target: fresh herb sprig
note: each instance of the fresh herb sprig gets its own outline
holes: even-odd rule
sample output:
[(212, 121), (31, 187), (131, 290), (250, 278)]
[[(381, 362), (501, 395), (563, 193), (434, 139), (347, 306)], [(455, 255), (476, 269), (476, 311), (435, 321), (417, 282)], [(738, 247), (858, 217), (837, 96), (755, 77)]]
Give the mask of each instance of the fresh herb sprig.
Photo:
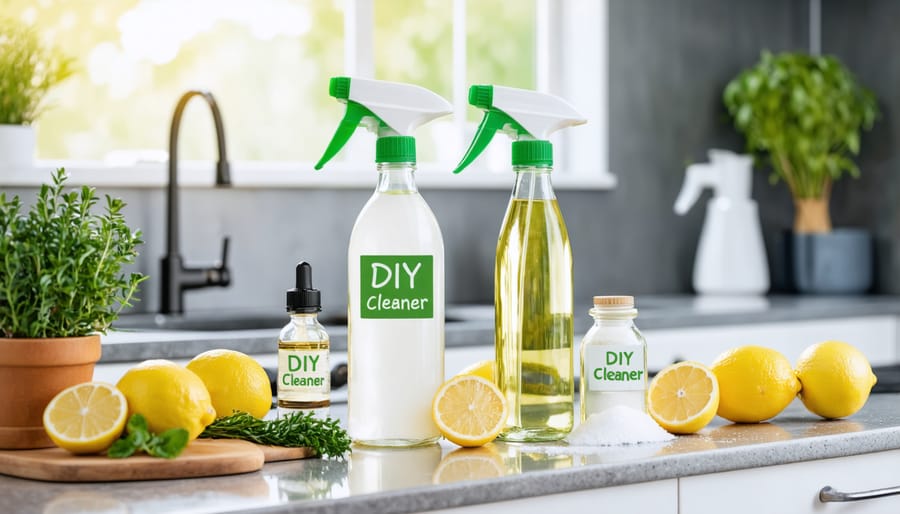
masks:
[(92, 212), (98, 200), (94, 189), (86, 186), (77, 191), (64, 192), (65, 170), (60, 167), (52, 176), (52, 183), (42, 186), (33, 205), (26, 212), (18, 195), (7, 201), (6, 193), (0, 193), (0, 337), (36, 338), (85, 336), (97, 332), (105, 332), (124, 307), (130, 306), (139, 284), (147, 278), (139, 273), (125, 273), (122, 268), (135, 262), (138, 245), (143, 243), (140, 231), (132, 231), (126, 223), (122, 210), (125, 205), (121, 199), (106, 196), (105, 213)]
[(119, 439), (108, 449), (107, 454), (109, 458), (127, 458), (139, 450), (151, 456), (169, 459), (173, 459), (182, 453), (189, 441), (189, 432), (183, 428), (175, 428), (167, 430), (157, 436), (149, 430), (145, 417), (140, 414), (133, 414), (129, 419), (126, 426), (126, 436)]
[(346, 431), (341, 428), (338, 421), (334, 419), (321, 419), (314, 417), (312, 413), (293, 413), (274, 420), (261, 420), (244, 412), (235, 412), (234, 414), (217, 419), (200, 434), (200, 438), (224, 438), (241, 439), (260, 444), (290, 447), (311, 447), (318, 455), (341, 456), (350, 449), (351, 441)]

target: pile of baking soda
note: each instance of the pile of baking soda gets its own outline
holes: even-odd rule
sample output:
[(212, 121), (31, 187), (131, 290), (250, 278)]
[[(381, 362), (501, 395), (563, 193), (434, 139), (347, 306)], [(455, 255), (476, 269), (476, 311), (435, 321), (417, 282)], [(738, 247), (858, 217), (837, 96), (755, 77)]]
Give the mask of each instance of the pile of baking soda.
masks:
[(575, 429), (566, 439), (570, 446), (609, 446), (629, 444), (652, 443), (670, 441), (676, 437), (660, 427), (647, 413), (622, 405), (617, 405), (592, 415)]

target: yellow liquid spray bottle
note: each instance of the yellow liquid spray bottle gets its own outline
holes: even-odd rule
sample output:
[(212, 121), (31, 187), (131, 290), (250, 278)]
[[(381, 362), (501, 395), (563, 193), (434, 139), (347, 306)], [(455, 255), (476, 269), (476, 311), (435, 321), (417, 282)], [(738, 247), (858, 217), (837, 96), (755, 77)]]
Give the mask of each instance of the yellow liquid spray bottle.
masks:
[(574, 418), (573, 345), (573, 295), (572, 254), (566, 227), (553, 190), (550, 176), (553, 167), (552, 144), (548, 139), (551, 132), (587, 122), (569, 103), (555, 96), (531, 91), (491, 85), (472, 85), (469, 94), (469, 104), (486, 111), (472, 144), (454, 172), (458, 173), (474, 161), (488, 145), (496, 132), (501, 131), (512, 137), (512, 165), (516, 180), (500, 233), (496, 254), (495, 275), (495, 334), (497, 385), (505, 396), (509, 409), (509, 417), (499, 438), (508, 441), (548, 441), (562, 439), (572, 430)]

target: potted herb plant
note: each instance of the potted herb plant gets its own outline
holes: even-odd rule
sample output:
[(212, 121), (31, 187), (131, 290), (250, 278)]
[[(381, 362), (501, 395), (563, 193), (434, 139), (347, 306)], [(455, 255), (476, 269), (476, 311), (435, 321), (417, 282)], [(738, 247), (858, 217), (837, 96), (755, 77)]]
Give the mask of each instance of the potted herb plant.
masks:
[(860, 171), (852, 158), (860, 152), (860, 131), (871, 129), (878, 115), (877, 103), (873, 94), (862, 86), (837, 58), (796, 53), (772, 54), (765, 51), (756, 66), (743, 71), (725, 87), (723, 99), (737, 129), (745, 135), (748, 149), (772, 167), (771, 182), (785, 181), (793, 198), (795, 213), (790, 243), (794, 284), (801, 292), (838, 293), (864, 292), (872, 285), (872, 242), (869, 232), (853, 229), (833, 230), (829, 210), (829, 201), (834, 181), (846, 175), (857, 177)]
[(0, 449), (53, 447), (42, 426), (42, 413), (49, 401), (65, 387), (92, 380), (94, 364), (101, 356), (100, 334), (107, 330), (122, 308), (129, 306), (139, 284), (146, 278), (138, 273), (124, 273), (122, 267), (135, 261), (137, 246), (142, 243), (140, 232), (129, 230), (122, 213), (123, 201), (107, 196), (102, 214), (94, 212), (98, 199), (94, 189), (85, 186), (78, 191), (64, 192), (65, 171), (59, 168), (52, 176), (52, 184), (42, 186), (33, 205), (26, 210), (18, 196), (8, 199), (6, 193), (0, 193), (0, 406)]
[(32, 125), (46, 107), (45, 97), (50, 90), (73, 74), (73, 60), (63, 55), (58, 51), (42, 44), (35, 30), (9, 19), (0, 19), (0, 167), (31, 168), (34, 155), (35, 137)]

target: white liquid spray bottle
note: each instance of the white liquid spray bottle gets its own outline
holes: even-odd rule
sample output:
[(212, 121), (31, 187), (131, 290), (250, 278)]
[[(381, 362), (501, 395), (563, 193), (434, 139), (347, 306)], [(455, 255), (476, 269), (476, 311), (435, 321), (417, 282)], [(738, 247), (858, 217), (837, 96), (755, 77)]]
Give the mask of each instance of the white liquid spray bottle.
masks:
[(433, 213), (419, 193), (414, 180), (416, 165), (416, 145), (412, 133), (420, 125), (453, 111), (450, 103), (427, 89), (414, 85), (347, 77), (333, 77), (330, 83), (330, 95), (346, 105), (346, 112), (316, 169), (321, 169), (345, 144), (360, 125), (377, 134), (375, 159), (378, 175), (377, 188), (358, 216), (350, 238), (348, 254), (348, 433), (355, 443), (372, 446), (416, 446), (436, 442), (441, 434), (431, 419), (431, 405), (434, 394), (444, 380), (444, 250), (441, 232)]

